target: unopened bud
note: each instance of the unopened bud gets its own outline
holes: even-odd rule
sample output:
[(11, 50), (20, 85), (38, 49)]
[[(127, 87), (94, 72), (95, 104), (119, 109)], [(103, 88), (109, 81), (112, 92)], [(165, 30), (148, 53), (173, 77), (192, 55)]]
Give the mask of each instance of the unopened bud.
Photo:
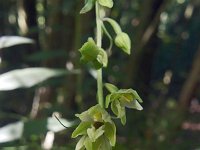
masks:
[(128, 35), (129, 34), (127, 34), (123, 32), (119, 33), (118, 33), (115, 39), (115, 43), (117, 47), (121, 48), (124, 52), (130, 55), (131, 43), (131, 41)]

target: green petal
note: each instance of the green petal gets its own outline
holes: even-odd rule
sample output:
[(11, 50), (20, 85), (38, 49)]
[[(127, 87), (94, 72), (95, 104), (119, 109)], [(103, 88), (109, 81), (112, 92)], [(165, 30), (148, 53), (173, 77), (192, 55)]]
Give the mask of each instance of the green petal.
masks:
[(121, 122), (124, 126), (126, 123), (126, 112), (121, 118)]
[(89, 113), (87, 112), (89, 111), (85, 111), (80, 114), (76, 114), (75, 116), (79, 118), (82, 122), (92, 122), (93, 120)]
[(87, 129), (91, 126), (91, 122), (81, 122), (78, 126), (73, 132), (72, 134), (72, 138), (75, 138), (80, 135), (83, 135), (87, 133)]
[(143, 108), (137, 100), (134, 100), (129, 103), (126, 103), (125, 105), (126, 107), (135, 109), (139, 110), (143, 110)]
[(84, 143), (86, 150), (94, 150), (93, 147), (92, 141), (90, 140), (91, 139), (87, 137), (84, 142)]
[(105, 106), (107, 109), (111, 101), (111, 95), (113, 94), (110, 94), (106, 96), (106, 104), (105, 105), (107, 106)]
[(92, 142), (95, 142), (102, 134), (103, 136), (104, 131), (104, 127), (106, 126), (101, 126), (100, 128), (96, 129), (94, 127), (90, 128), (87, 129), (87, 132), (88, 136)]

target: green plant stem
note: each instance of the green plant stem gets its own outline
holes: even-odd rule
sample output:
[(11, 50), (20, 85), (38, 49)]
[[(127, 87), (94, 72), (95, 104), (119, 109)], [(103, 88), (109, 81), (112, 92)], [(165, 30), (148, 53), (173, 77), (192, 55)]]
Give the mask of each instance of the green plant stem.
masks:
[[(96, 12), (96, 28), (97, 26), (96, 32), (96, 36), (97, 46), (100, 47), (102, 46), (102, 38), (101, 23), (100, 12), (98, 11), (100, 11), (98, 2), (97, 1), (95, 6)], [(98, 102), (102, 108), (103, 106), (104, 108), (103, 92), (102, 73), (102, 69), (98, 69), (100, 70), (97, 70), (97, 94)]]

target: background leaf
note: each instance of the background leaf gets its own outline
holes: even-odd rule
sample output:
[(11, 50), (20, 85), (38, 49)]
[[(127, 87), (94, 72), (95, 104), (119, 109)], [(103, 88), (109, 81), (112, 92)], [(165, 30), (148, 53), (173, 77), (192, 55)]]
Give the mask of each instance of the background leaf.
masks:
[(0, 91), (13, 90), (19, 88), (28, 88), (38, 84), (41, 83), (41, 82), (53, 77), (61, 76), (65, 75), (69, 73), (78, 73), (78, 71), (70, 71), (57, 69), (39, 68), (27, 68), (25, 69), (17, 69), (0, 75)]
[(32, 39), (18, 36), (3, 36), (1, 37), (0, 38), (0, 49), (9, 47), (22, 44), (32, 44), (34, 43), (34, 39), (33, 41)]

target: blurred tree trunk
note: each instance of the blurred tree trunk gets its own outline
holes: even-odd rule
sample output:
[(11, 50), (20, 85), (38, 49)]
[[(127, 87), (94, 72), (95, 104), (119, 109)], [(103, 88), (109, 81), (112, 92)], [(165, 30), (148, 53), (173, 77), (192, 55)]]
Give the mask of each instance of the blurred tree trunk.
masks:
[(200, 74), (200, 44), (199, 46), (195, 56), (192, 66), (192, 68), (190, 72), (188, 77), (185, 82), (180, 93), (179, 101), (181, 108), (185, 110), (186, 109), (189, 107), (189, 104), (194, 95), (194, 94), (197, 89), (198, 86), (199, 88)]
[[(132, 85), (136, 86), (140, 88), (144, 85), (146, 86), (145, 89), (148, 89), (148, 84), (150, 80), (153, 57), (156, 51), (156, 44), (158, 40), (157, 37), (156, 32), (158, 28), (158, 25), (160, 21), (160, 15), (166, 8), (170, 2), (171, 1), (165, 0), (150, 0), (142, 3), (141, 13), (142, 11), (142, 13), (140, 17), (140, 23), (138, 28), (136, 31), (135, 42), (134, 40), (132, 45), (134, 53), (132, 53), (128, 63), (126, 71), (128, 75), (125, 84), (125, 86), (132, 86)], [(144, 66), (147, 65), (148, 63), (148, 66)]]

